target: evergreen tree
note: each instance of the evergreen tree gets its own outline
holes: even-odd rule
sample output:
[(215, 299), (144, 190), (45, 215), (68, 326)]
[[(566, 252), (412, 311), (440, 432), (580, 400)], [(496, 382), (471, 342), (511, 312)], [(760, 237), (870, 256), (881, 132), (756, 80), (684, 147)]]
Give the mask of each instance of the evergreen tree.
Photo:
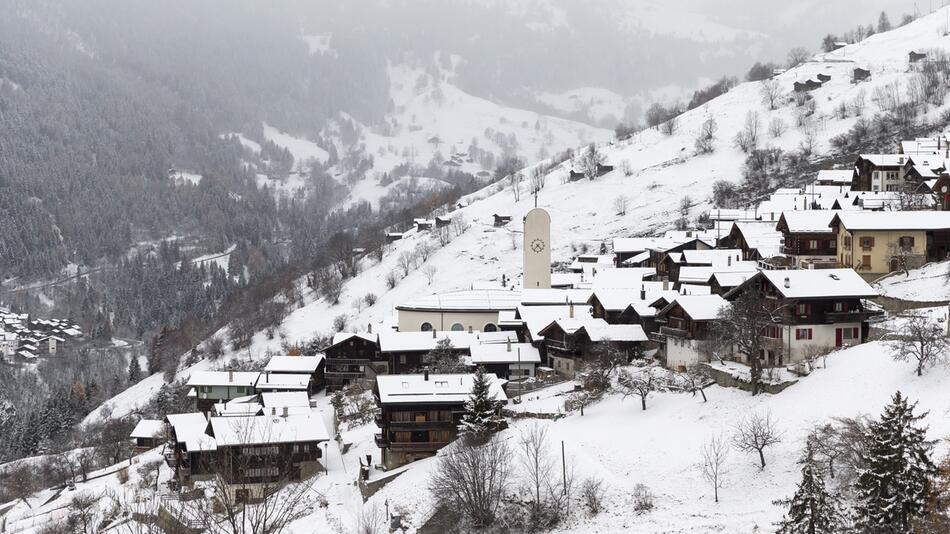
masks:
[(474, 374), (474, 379), (470, 398), (465, 402), (465, 412), (462, 417), (459, 427), (459, 435), (465, 439), (477, 442), (482, 441), (487, 438), (490, 433), (498, 429), (501, 421), (497, 413), (499, 405), (490, 390), (491, 382), (483, 366), (479, 366)]
[(788, 511), (781, 521), (776, 524), (778, 534), (834, 534), (845, 530), (846, 522), (838, 497), (828, 491), (821, 474), (815, 465), (813, 445), (809, 440), (800, 463), (802, 478), (795, 494), (789, 499), (774, 501), (779, 505), (788, 506)]
[(132, 354), (129, 364), (128, 369), (128, 378), (130, 383), (134, 384), (141, 380), (141, 376), (142, 372), (139, 361), (138, 355)]
[(429, 361), (431, 369), (435, 373), (455, 373), (464, 372), (465, 366), (458, 355), (455, 351), (450, 339), (446, 337), (437, 341), (436, 345), (426, 356), (425, 361)]
[(886, 407), (881, 419), (870, 424), (864, 437), (867, 451), (862, 459), (866, 467), (860, 470), (856, 485), (857, 501), (855, 520), (859, 532), (878, 533), (909, 533), (912, 522), (926, 514), (928, 504), (931, 500), (932, 484), (936, 469), (928, 454), (933, 444), (926, 440), (926, 427), (919, 427), (918, 422), (927, 414), (913, 415), (917, 403), (909, 404), (899, 391), (892, 397), (892, 403)]

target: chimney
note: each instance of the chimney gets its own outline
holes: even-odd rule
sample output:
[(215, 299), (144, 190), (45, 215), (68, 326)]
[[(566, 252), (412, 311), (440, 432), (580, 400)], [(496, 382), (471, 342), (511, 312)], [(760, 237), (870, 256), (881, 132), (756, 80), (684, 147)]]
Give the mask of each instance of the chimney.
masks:
[(276, 407), (272, 407), (271, 414), (272, 416), (276, 416)]
[(265, 382), (269, 383), (270, 379), (270, 371), (265, 371)]
[(229, 383), (234, 381), (234, 372), (232, 368), (229, 368), (228, 371), (228, 381)]
[(669, 281), (667, 280), (663, 280), (662, 283), (662, 289), (663, 291), (667, 291), (669, 288)]
[(640, 299), (641, 301), (645, 300), (646, 296), (645, 287), (644, 285), (641, 285), (640, 294)]
[(732, 257), (730, 254), (727, 259), (727, 266), (731, 266), (732, 264)]
[(572, 300), (569, 304), (569, 318), (574, 318), (574, 306)]
[(469, 325), (468, 329), (468, 333), (471, 334), (473, 333), (473, 329), (471, 325)]
[(784, 282), (784, 287), (786, 288), (790, 288), (790, 279), (789, 277), (785, 277)]
[(509, 337), (506, 342), (507, 352), (511, 352), (511, 341)]
[(437, 330), (433, 328), (432, 333), (432, 338), (435, 339), (436, 339), (437, 335)]
[(427, 365), (423, 370), (424, 377), (424, 381), (428, 381), (429, 379), (429, 369)]
[(367, 328), (367, 332), (370, 334), (372, 334), (372, 323), (368, 323)]
[(288, 407), (284, 406), (282, 409), (282, 417), (286, 418), (288, 415)]

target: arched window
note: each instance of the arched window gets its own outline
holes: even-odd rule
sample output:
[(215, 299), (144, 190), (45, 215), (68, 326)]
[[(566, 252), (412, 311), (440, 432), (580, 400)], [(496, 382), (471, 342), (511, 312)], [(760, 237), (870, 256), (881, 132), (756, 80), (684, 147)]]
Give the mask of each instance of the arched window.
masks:
[(433, 330), (433, 328), (432, 324), (428, 322), (425, 322), (421, 324), (420, 330), (424, 332), (428, 332)]
[(492, 323), (486, 323), (483, 328), (483, 332), (494, 332), (498, 331), (498, 328)]
[(453, 331), (464, 331), (464, 327), (462, 324), (458, 323), (454, 323), (451, 327), (452, 332)]

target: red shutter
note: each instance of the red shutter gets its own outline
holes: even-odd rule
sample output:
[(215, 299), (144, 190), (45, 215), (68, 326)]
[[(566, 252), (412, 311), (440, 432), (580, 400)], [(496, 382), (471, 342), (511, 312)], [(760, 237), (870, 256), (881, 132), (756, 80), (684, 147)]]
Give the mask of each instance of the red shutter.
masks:
[(808, 330), (808, 339), (811, 340), (812, 338), (812, 330), (810, 327)]
[(843, 329), (841, 328), (836, 328), (835, 331), (835, 336), (836, 340), (835, 343), (835, 347), (842, 347)]
[(860, 330), (857, 326), (852, 329), (852, 338), (858, 340), (856, 339), (860, 339)]

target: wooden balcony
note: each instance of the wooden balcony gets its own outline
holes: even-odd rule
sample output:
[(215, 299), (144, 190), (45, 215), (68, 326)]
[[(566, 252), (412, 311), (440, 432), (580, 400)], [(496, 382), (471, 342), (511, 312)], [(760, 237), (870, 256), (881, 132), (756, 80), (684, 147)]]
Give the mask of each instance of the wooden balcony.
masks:
[(688, 333), (686, 330), (672, 327), (665, 326), (661, 326), (659, 330), (660, 335), (667, 337), (673, 337), (684, 338), (688, 337)]
[(434, 452), (448, 445), (451, 442), (389, 442), (388, 449), (395, 452)]

